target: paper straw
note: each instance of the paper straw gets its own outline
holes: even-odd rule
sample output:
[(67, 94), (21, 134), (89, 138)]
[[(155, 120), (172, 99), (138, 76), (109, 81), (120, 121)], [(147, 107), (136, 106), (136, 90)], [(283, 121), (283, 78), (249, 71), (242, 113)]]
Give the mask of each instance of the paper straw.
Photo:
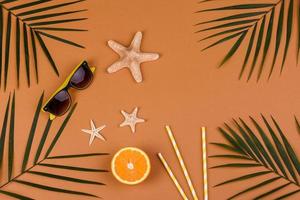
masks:
[(175, 152), (177, 156), (179, 162), (183, 172), (186, 180), (188, 184), (190, 190), (192, 194), (194, 200), (198, 200), (198, 198), (193, 185), (188, 172), (186, 168), (185, 164), (182, 157), (172, 132), (169, 126), (166, 126), (166, 129), (172, 144)]
[(158, 156), (160, 160), (164, 166), (169, 175), (176, 187), (179, 192), (184, 200), (188, 200), (188, 199), (182, 188), (179, 183), (177, 179), (173, 173), (170, 167), (169, 166), (161, 153), (158, 153)]
[(203, 169), (203, 183), (204, 195), (203, 193), (204, 197), (204, 200), (208, 200), (208, 182), (207, 165), (207, 159), (206, 142), (206, 131), (205, 127), (202, 127), (202, 153)]

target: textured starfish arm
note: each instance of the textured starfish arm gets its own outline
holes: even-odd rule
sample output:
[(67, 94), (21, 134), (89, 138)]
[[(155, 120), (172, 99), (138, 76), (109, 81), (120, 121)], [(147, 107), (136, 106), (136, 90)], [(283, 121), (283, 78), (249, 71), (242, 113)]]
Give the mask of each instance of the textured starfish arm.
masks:
[(109, 40), (108, 43), (109, 47), (111, 48), (117, 53), (121, 56), (124, 56), (126, 51), (127, 51), (127, 48), (120, 44), (112, 40)]
[(129, 68), (130, 68), (130, 71), (133, 77), (137, 83), (138, 83), (142, 82), (143, 78), (142, 77), (141, 69), (140, 68), (140, 64), (137, 62), (133, 62)]
[(142, 37), (142, 33), (141, 32), (137, 32), (134, 37), (131, 43), (130, 48), (134, 50), (134, 51), (138, 51), (139, 53), (140, 49)]
[(157, 53), (140, 53), (139, 62), (144, 62), (157, 60), (159, 58), (159, 54)]
[(132, 113), (135, 117), (137, 115), (138, 107), (135, 107), (133, 112)]
[(96, 129), (96, 132), (98, 132), (102, 130), (107, 126), (105, 125), (102, 126)]
[(120, 127), (123, 127), (129, 125), (125, 120), (124, 122), (120, 124)]
[(143, 119), (138, 118), (136, 121), (138, 123), (145, 122), (145, 120)]
[(91, 134), (94, 132), (92, 130), (82, 129), (83, 132)]
[(107, 69), (108, 73), (112, 73), (116, 72), (121, 69), (125, 67), (124, 65), (124, 61), (122, 60), (120, 60), (114, 63), (109, 67)]
[(130, 125), (130, 126), (132, 133), (135, 133), (135, 125)]

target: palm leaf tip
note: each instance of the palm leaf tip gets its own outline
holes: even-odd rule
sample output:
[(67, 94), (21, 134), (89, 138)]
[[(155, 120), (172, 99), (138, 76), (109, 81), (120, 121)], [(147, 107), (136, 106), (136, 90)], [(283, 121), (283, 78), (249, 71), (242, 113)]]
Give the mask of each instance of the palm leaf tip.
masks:
[(299, 134), (300, 134), (300, 124), (296, 116), (294, 117), (295, 119), (296, 127)]
[(79, 195), (93, 197), (98, 197), (98, 196), (91, 194), (77, 191), (64, 189), (59, 188), (45, 185), (34, 183), (26, 181), (19, 180), (15, 180), (14, 182), (25, 185), (40, 189), (44, 190), (48, 190), (48, 191), (64, 193), (68, 194)]
[(9, 134), (9, 138), (8, 155), (8, 180), (10, 180), (12, 179), (14, 164), (14, 139), (15, 115), (15, 93), (14, 91), (13, 96), (11, 108), (10, 119)]
[[(82, 21), (88, 19), (85, 17), (77, 18), (73, 16), (88, 9), (77, 9), (63, 12), (59, 11), (62, 8), (66, 9), (85, 0), (78, 0), (61, 3), (50, 0), (33, 1), (29, 2), (23, 2), (15, 0), (2, 0), (0, 3), (1, 4), (0, 15), (0, 46), (4, 46), (0, 51), (0, 63), (4, 63), (0, 65), (0, 87), (2, 86), (5, 92), (8, 82), (12, 79), (8, 79), (11, 68), (11, 64), (10, 60), (15, 57), (16, 59), (16, 77), (17, 82), (16, 87), (19, 88), (21, 84), (20, 82), (23, 71), (26, 78), (27, 87), (31, 87), (31, 66), (33, 66), (36, 82), (38, 85), (38, 78), (37, 59), (38, 55), (37, 48), (37, 44), (42, 48), (42, 54), (46, 55), (48, 61), (56, 74), (59, 76), (59, 72), (52, 54), (48, 46), (38, 32), (38, 30), (51, 31), (64, 31), (69, 32), (82, 31), (86, 31), (85, 29), (67, 28), (65, 24), (69, 23)], [(65, 44), (81, 48), (85, 48), (83, 46), (69, 40), (47, 33), (46, 32), (48, 38), (53, 39)], [(25, 70), (20, 70), (21, 64), (21, 60), (25, 60)], [(61, 19), (61, 17), (67, 16), (67, 19)], [(12, 19), (15, 19), (16, 23), (12, 23)], [(7, 17), (2, 15), (7, 13)], [(47, 2), (52, 2), (51, 4), (47, 4)], [(12, 27), (13, 24), (17, 24), (16, 25)], [(12, 54), (12, 48), (14, 52)], [(14, 2), (14, 4), (9, 4)]]
[(0, 141), (0, 167), (2, 166), (4, 154), (4, 148), (5, 144), (6, 132), (8, 122), (8, 118), (10, 106), (10, 97), (11, 99), (10, 94), (8, 100), (9, 101), (7, 101), (5, 113), (2, 125), (2, 127)]
[[(0, 139), (0, 169), (3, 163), (7, 164), (5, 172), (8, 174), (3, 177), (7, 177), (6, 181), (0, 185), (0, 194), (8, 197), (25, 200), (32, 200), (33, 198), (27, 196), (19, 193), (18, 191), (6, 191), (4, 187), (14, 183), (31, 187), (35, 189), (46, 190), (52, 192), (63, 193), (69, 195), (77, 195), (100, 198), (95, 195), (89, 193), (67, 189), (66, 187), (60, 187), (52, 186), (47, 183), (43, 184), (32, 182), (32, 180), (21, 180), (21, 177), (26, 174), (38, 176), (41, 178), (55, 179), (65, 183), (72, 183), (93, 185), (104, 186), (105, 184), (101, 182), (79, 178), (53, 173), (54, 170), (58, 171), (68, 170), (74, 173), (99, 172), (108, 172), (107, 170), (88, 168), (90, 167), (84, 168), (82, 167), (51, 164), (45, 164), (44, 162), (48, 160), (48, 158), (39, 159), (40, 155), (44, 148), (45, 144), (52, 122), (50, 119), (45, 126), (40, 142), (36, 151), (33, 164), (29, 162), (32, 153), (33, 143), (36, 134), (36, 128), (39, 122), (39, 116), (44, 94), (42, 92), (40, 99), (37, 103), (36, 110), (33, 117), (26, 145), (25, 146), (25, 151), (21, 168), (16, 175), (17, 170), (14, 170), (15, 166), (14, 161), (14, 153), (15, 147), (14, 143), (15, 131), (15, 124), (16, 96), (14, 91), (12, 97), (10, 93), (9, 95), (6, 106), (4, 117), (2, 120), (2, 125)], [(83, 158), (98, 156), (109, 155), (106, 153), (89, 153), (85, 154), (78, 154), (71, 155), (53, 156), (52, 159), (60, 159)], [(53, 148), (59, 137), (67, 124), (70, 117), (76, 106), (76, 103), (68, 115), (59, 128), (56, 137), (51, 141), (55, 140), (51, 148)], [(34, 170), (36, 166), (44, 166), (44, 169), (51, 169), (51, 172), (43, 172)], [(4, 151), (7, 154), (4, 156)]]
[[(267, 67), (266, 59), (269, 54), (272, 63), (268, 73), (266, 73), (267, 80), (269, 80), (274, 72), (275, 66), (277, 67), (277, 63), (282, 54), (283, 59), (281, 64), (280, 73), (283, 71), (288, 53), (288, 49), (290, 49), (294, 26), (293, 25), (296, 20), (293, 17), (296, 11), (294, 0), (280, 0), (273, 3), (249, 3), (232, 5), (220, 7), (211, 5), (211, 8), (198, 11), (198, 13), (203, 12), (213, 12), (225, 17), (219, 18), (214, 18), (194, 24), (196, 27), (200, 26), (200, 30), (195, 32), (198, 33), (205, 31), (210, 31), (209, 35), (202, 40), (220, 38), (219, 41), (225, 40), (228, 36), (225, 34), (221, 34), (222, 31), (227, 33), (231, 32), (227, 28), (234, 30), (243, 26), (250, 25), (245, 30), (247, 36), (251, 34), (251, 38), (247, 46), (247, 52), (244, 58), (244, 62), (240, 71), (239, 79), (241, 79), (247, 65), (250, 64), (248, 76), (246, 80), (248, 81), (252, 78), (254, 73), (256, 73), (256, 81), (261, 80), (263, 73)], [(236, 51), (240, 51), (244, 46), (239, 44), (240, 39), (237, 42), (233, 42), (228, 54), (224, 56), (219, 66), (222, 66), (226, 62), (234, 55)], [(300, 13), (298, 10), (298, 25), (298, 36), (300, 33)], [(300, 39), (297, 48), (297, 54), (299, 57), (300, 49)], [(207, 47), (212, 47), (217, 45), (212, 39), (212, 44)], [(275, 51), (270, 51), (270, 46), (275, 46)], [(289, 7), (285, 10), (285, 3)], [(259, 59), (260, 60), (262, 54), (261, 62), (258, 64)], [(230, 11), (230, 15), (226, 14)], [(215, 25), (216, 21), (219, 24)], [(202, 25), (204, 28), (201, 29)]]
[[(255, 197), (254, 199), (260, 199), (265, 198), (270, 195), (281, 195), (278, 199), (282, 199), (298, 193), (297, 190), (290, 192), (284, 189), (291, 185), (300, 189), (298, 178), (300, 168), (300, 164), (295, 152), (285, 136), (285, 135), (272, 115), (271, 118), (273, 123), (271, 124), (264, 115), (261, 115), (262, 119), (262, 123), (250, 116), (250, 120), (256, 129), (254, 132), (245, 121), (239, 118), (241, 125), (234, 119), (235, 128), (232, 127), (225, 123), (225, 126), (232, 137), (226, 140), (232, 145), (233, 143), (245, 151), (248, 156), (246, 156), (242, 153), (236, 150), (234, 154), (224, 154), (213, 156), (211, 157), (220, 158), (233, 158), (235, 160), (211, 167), (215, 168), (242, 169), (250, 167), (259, 167), (255, 172), (226, 180), (216, 185), (215, 187), (237, 182), (245, 182), (251, 179), (256, 179), (261, 176), (268, 175), (265, 180), (255, 185), (251, 186), (246, 189), (239, 191), (227, 199), (233, 199), (243, 194), (251, 191), (255, 191), (259, 188), (264, 188), (263, 192)], [(225, 150), (227, 148), (227, 144), (216, 143)], [(283, 183), (272, 186), (275, 181), (280, 181)], [(249, 154), (250, 149), (253, 155)], [(224, 131), (220, 131), (224, 136)], [(266, 189), (266, 185), (270, 185)], [(261, 137), (256, 137), (257, 134)], [(262, 167), (266, 170), (261, 170)], [(237, 149), (234, 146), (232, 148)], [(285, 192), (287, 194), (282, 195)], [(263, 143), (260, 142), (261, 139)]]
[(42, 108), (42, 105), (44, 96), (44, 92), (43, 92), (39, 100), (38, 105), (35, 112), (31, 127), (29, 134), (29, 136), (27, 142), (25, 151), (22, 166), (22, 171), (24, 172), (26, 169), (30, 154), (31, 149), (33, 142), (34, 137), (36, 132), (36, 128), (38, 123), (40, 112)]

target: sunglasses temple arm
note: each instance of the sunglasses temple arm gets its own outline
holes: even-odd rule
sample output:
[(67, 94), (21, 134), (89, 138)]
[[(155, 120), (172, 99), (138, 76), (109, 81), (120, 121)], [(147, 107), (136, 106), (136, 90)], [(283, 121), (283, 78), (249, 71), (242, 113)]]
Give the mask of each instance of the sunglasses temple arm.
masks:
[(56, 116), (50, 113), (49, 116), (50, 120), (54, 120), (56, 117)]
[(94, 71), (97, 69), (94, 67), (90, 67), (90, 69), (94, 74)]

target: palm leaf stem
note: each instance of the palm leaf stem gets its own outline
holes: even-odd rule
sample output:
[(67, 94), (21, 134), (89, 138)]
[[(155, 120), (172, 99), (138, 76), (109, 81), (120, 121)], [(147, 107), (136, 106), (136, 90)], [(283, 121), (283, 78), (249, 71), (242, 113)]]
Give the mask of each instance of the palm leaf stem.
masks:
[(35, 167), (36, 166), (43, 162), (43, 161), (47, 159), (45, 158), (44, 158), (38, 162), (25, 170), (18, 175), (12, 178), (8, 181), (1, 185), (0, 188), (1, 189), (3, 188), (11, 182), (15, 181), (16, 180), (21, 177), (21, 176), (25, 174)]

